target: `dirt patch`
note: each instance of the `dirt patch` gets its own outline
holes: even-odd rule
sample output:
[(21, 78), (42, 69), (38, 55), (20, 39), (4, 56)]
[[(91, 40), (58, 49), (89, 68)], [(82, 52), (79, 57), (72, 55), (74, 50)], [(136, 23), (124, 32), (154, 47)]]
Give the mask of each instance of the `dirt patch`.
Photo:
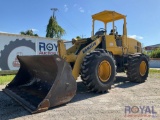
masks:
[[(155, 78), (154, 76), (150, 76), (146, 82), (140, 84), (128, 82), (125, 74), (118, 74), (116, 78), (118, 78), (117, 79), (111, 90), (110, 89), (109, 93), (103, 94), (97, 94), (87, 91), (86, 87), (82, 84), (81, 80), (78, 80), (78, 86), (77, 95), (73, 98), (71, 102), (65, 105), (54, 108), (42, 113), (35, 114), (31, 114), (27, 111), (20, 105), (1, 91), (6, 86), (0, 86), (0, 120), (10, 119), (23, 120), (32, 120), (49, 119), (53, 120), (54, 119), (61, 120), (65, 119), (72, 120), (70, 119), (89, 120), (89, 119), (96, 120), (122, 120), (126, 119), (135, 120), (146, 119), (150, 120), (154, 118), (154, 120), (160, 120), (160, 80), (156, 77), (158, 76), (160, 76), (159, 74), (154, 75), (156, 76)], [(147, 111), (148, 108), (148, 112), (146, 114), (142, 113), (141, 115), (140, 108), (138, 113), (131, 113), (129, 117), (128, 115), (127, 117), (129, 111), (128, 111), (132, 106), (136, 106), (135, 109), (136, 111), (136, 107), (144, 107), (143, 112)], [(154, 114), (150, 116), (144, 116), (146, 115), (150, 115), (149, 112), (155, 112), (158, 114)], [(126, 109), (127, 114), (125, 117), (125, 110)]]

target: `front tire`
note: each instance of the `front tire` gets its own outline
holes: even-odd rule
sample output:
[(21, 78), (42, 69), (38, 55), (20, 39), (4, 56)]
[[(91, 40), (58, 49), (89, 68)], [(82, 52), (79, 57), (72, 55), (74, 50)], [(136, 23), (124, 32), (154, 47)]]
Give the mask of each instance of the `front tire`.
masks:
[(81, 77), (83, 81), (83, 83), (87, 86), (89, 90), (100, 93), (103, 93), (108, 91), (108, 89), (111, 89), (111, 85), (112, 85), (115, 79), (116, 71), (115, 63), (113, 58), (111, 54), (110, 53), (105, 51), (105, 50), (100, 49), (87, 54), (85, 57), (81, 66)]

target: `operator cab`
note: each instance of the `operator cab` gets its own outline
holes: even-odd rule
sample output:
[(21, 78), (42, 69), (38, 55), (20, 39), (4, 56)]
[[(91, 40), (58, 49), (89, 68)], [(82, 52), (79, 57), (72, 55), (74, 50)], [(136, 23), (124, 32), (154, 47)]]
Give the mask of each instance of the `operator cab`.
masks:
[[(114, 35), (115, 37), (116, 45), (119, 47), (123, 46), (122, 45), (122, 39), (121, 35), (118, 35), (117, 29), (116, 25), (114, 29), (110, 29), (112, 30), (110, 31), (109, 35)], [(95, 36), (99, 36), (106, 35), (107, 30), (103, 28), (100, 28), (95, 34)]]
[(101, 28), (94, 34), (97, 36), (101, 35), (105, 35), (106, 33), (106, 29), (102, 28)]
[[(121, 14), (114, 11), (110, 11), (106, 10), (104, 11), (103, 11), (99, 13), (92, 15), (92, 36), (95, 35), (103, 35), (107, 36), (104, 38), (109, 38), (110, 41), (116, 41), (114, 42), (110, 42), (111, 44), (110, 46), (109, 44), (110, 49), (112, 47), (125, 47), (123, 46), (122, 46), (122, 42), (126, 42), (126, 40), (127, 38), (123, 36), (127, 36), (126, 20), (126, 16)], [(123, 20), (123, 27), (122, 32), (123, 32), (120, 36), (117, 30), (117, 27), (115, 27), (115, 21), (120, 21), (118, 20)], [(104, 26), (104, 28), (100, 28), (94, 35), (95, 21), (101, 21)], [(111, 28), (110, 27), (112, 28), (108, 31), (111, 32), (107, 34), (107, 28)], [(115, 43), (116, 46), (112, 45), (113, 44), (111, 43)], [(117, 48), (117, 52), (118, 50), (120, 48)], [(110, 25), (111, 22), (111, 27)], [(119, 23), (118, 26), (120, 25)], [(126, 45), (125, 43), (124, 45)]]
[(115, 37), (116, 45), (119, 47), (123, 46), (122, 45), (122, 39), (121, 35), (118, 35), (117, 27), (115, 25), (113, 30), (112, 28), (109, 34), (110, 35), (114, 35)]
[(111, 30), (109, 35), (115, 35), (115, 32), (114, 31), (116, 30), (112, 29)]

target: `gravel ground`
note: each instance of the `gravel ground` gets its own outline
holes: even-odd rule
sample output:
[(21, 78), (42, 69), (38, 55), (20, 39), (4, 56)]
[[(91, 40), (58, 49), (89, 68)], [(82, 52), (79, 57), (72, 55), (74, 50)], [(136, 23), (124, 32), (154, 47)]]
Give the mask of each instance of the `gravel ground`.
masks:
[[(47, 119), (56, 120), (72, 120), (73, 119), (80, 120), (123, 120), (127, 119), (132, 120), (160, 120), (160, 83), (159, 74), (155, 74), (149, 77), (147, 81), (144, 83), (139, 84), (135, 83), (131, 83), (127, 81), (126, 76), (125, 74), (118, 74), (117, 79), (111, 90), (108, 93), (104, 94), (97, 94), (89, 92), (87, 90), (80, 80), (78, 80), (78, 86), (77, 95), (73, 98), (71, 102), (65, 105), (51, 109), (45, 112), (36, 114), (31, 114), (22, 107), (16, 102), (2, 92), (2, 89), (6, 86), (0, 86), (0, 120), (10, 119), (23, 120), (45, 120), (43, 119), (49, 120)], [(145, 115), (144, 112), (147, 112), (147, 115), (152, 111), (151, 106), (154, 106), (154, 111), (158, 113), (157, 114), (153, 116), (131, 116), (125, 116), (125, 106), (134, 106), (143, 107), (144, 105), (144, 108), (143, 114), (141, 114), (140, 110), (140, 108), (138, 113), (132, 113), (129, 115), (141, 115)]]

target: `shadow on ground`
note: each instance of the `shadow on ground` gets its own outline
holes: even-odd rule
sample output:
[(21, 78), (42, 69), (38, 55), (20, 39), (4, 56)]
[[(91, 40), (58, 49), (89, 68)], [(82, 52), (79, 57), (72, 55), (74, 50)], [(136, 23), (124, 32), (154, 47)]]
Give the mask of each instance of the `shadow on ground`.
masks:
[(124, 88), (132, 87), (139, 84), (141, 83), (135, 83), (131, 82), (126, 78), (128, 77), (120, 76), (116, 76), (116, 80), (114, 84), (115, 87)]
[[(0, 91), (0, 120), (3, 119), (3, 120), (12, 119), (19, 117), (26, 116), (26, 115), (30, 115), (31, 114), (27, 111), (20, 105), (12, 99), (5, 94), (4, 92)], [(77, 81), (77, 92), (76, 96), (72, 99), (70, 103), (72, 103), (83, 100), (97, 96), (102, 95), (102, 94), (95, 93), (88, 91), (87, 87), (81, 82), (83, 81), (79, 81), (78, 83)], [(116, 79), (116, 80), (112, 88), (113, 89), (118, 87), (121, 88), (125, 88), (132, 87), (139, 84), (135, 83), (132, 83), (128, 81), (126, 77), (121, 76), (117, 76)], [(50, 109), (50, 110), (58, 108), (58, 107), (57, 107)], [(59, 107), (63, 107), (63, 105), (59, 106)]]
[(0, 120), (5, 120), (12, 119), (23, 116), (29, 115), (29, 112), (25, 110), (22, 106), (12, 99), (7, 95), (3, 92), (1, 90), (0, 93)]
[[(81, 82), (83, 81), (79, 81), (78, 83), (77, 81), (77, 94), (71, 101), (71, 102), (75, 102), (83, 100), (97, 96), (101, 95), (103, 94), (98, 93), (94, 93), (89, 91), (88, 89), (87, 91), (87, 87)], [(132, 87), (136, 85), (138, 85), (138, 83), (129, 82), (129, 81), (126, 76), (116, 76), (116, 82), (115, 80), (113, 87), (112, 85), (112, 89), (117, 88), (117, 87), (120, 88), (125, 88)]]

